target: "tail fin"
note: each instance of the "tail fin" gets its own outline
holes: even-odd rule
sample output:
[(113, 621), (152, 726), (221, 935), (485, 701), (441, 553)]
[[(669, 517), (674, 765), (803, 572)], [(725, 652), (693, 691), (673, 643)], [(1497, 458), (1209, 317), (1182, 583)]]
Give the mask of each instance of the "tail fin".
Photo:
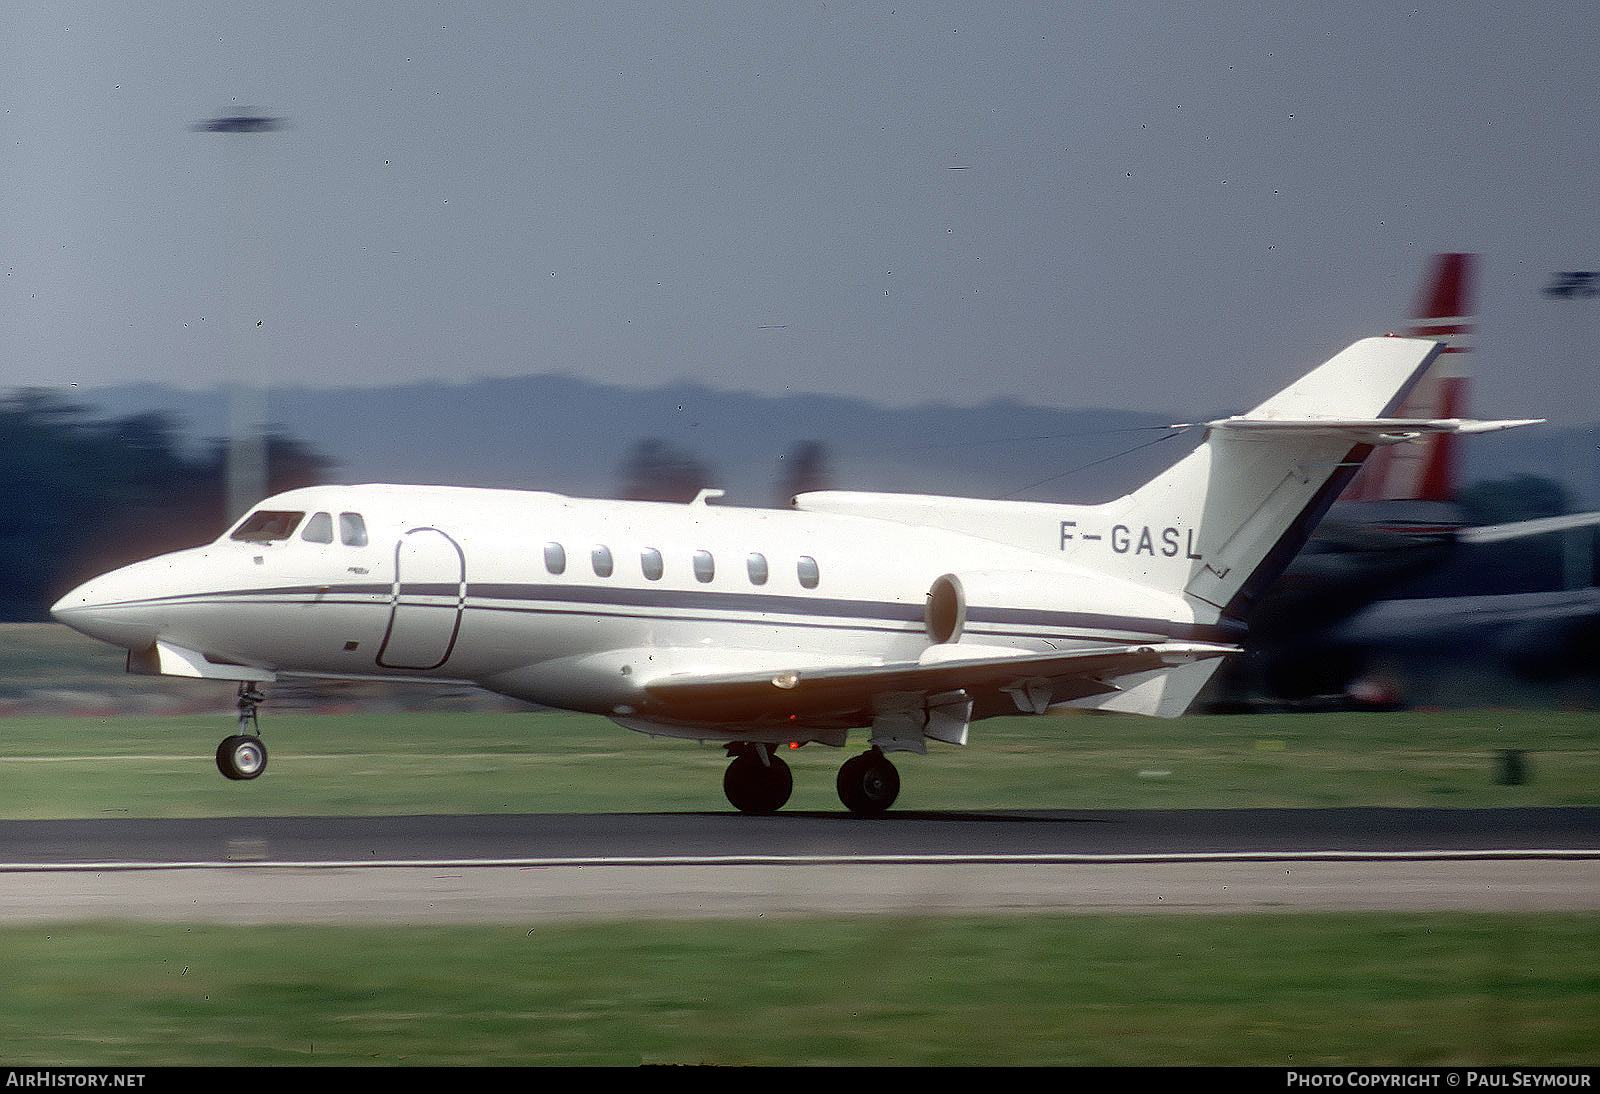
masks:
[[(1476, 254), (1452, 253), (1433, 256), (1409, 332), (1416, 337), (1439, 341), (1445, 345), (1439, 359), (1397, 412), (1399, 416), (1414, 418), (1457, 418), (1467, 413), (1469, 380), (1466, 365), (1474, 319), (1474, 302)], [(1345, 501), (1402, 500), (1453, 501), (1459, 485), (1458, 438), (1449, 434), (1432, 437), (1418, 444), (1379, 450), (1342, 495)]]
[[(1191, 527), (1186, 570), (1156, 569), (1153, 550), (1143, 559), (1123, 557), (1122, 576), (1186, 594), (1196, 606), (1207, 605), (1232, 618), (1247, 619), (1259, 597), (1294, 557), (1339, 494), (1372, 451), (1424, 437), (1481, 433), (1532, 423), (1525, 421), (1480, 422), (1455, 418), (1404, 418), (1391, 416), (1444, 349), (1438, 342), (1390, 337), (1361, 340), (1247, 414), (1208, 423), (1207, 440), (1173, 468), (1122, 501), (1116, 519), (1120, 527)], [(1144, 567), (1143, 575), (1126, 570), (1128, 561)]]
[(1439, 354), (1438, 343), (1396, 338), (1373, 338), (1358, 342), (1244, 415), (1209, 423), (1205, 441), (1167, 472), (1110, 507), (1106, 520), (1117, 528), (1179, 528), (1187, 550), (1179, 568), (1138, 545), (1119, 553), (1122, 576), (1185, 594), (1234, 618), (1247, 617), (1251, 603), (1281, 572), (1375, 446), (1416, 436), (1413, 425), (1388, 419)]

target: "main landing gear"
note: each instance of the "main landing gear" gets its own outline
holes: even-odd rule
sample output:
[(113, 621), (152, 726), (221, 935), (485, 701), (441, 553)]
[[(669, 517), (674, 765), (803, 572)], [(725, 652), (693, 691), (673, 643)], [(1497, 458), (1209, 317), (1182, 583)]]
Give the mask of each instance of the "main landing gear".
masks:
[(265, 769), (267, 762), (267, 752), (260, 738), (257, 711), (266, 696), (252, 683), (241, 683), (238, 694), (239, 733), (225, 738), (218, 747), (216, 754), (217, 767), (224, 776), (233, 780), (249, 780), (258, 777)]
[(836, 779), (837, 792), (842, 802), (850, 811), (859, 815), (876, 816), (886, 811), (897, 798), (900, 787), (898, 771), (881, 750), (875, 747), (843, 764)]
[(723, 784), (725, 794), (731, 804), (744, 813), (769, 814), (778, 811), (789, 799), (793, 786), (792, 774), (786, 762), (774, 753), (772, 746), (767, 744), (735, 743), (727, 747), (732, 760), (724, 775)]
[[(793, 790), (793, 777), (788, 765), (774, 751), (772, 745), (755, 743), (736, 743), (727, 746), (732, 760), (724, 775), (724, 791), (730, 803), (741, 812), (752, 814), (777, 813), (787, 802)], [(896, 799), (900, 788), (899, 772), (879, 748), (875, 747), (843, 764), (838, 774), (836, 786), (841, 802), (853, 813), (863, 816), (877, 816), (887, 811)]]

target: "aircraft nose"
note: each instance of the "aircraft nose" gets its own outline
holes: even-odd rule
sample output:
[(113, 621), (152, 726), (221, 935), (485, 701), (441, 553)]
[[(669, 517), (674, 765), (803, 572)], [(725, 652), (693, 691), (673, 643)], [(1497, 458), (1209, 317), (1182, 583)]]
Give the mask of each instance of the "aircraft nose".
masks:
[(50, 609), (52, 616), (60, 622), (91, 637), (131, 649), (143, 649), (155, 643), (157, 628), (146, 604), (130, 596), (127, 568), (84, 582), (58, 600)]

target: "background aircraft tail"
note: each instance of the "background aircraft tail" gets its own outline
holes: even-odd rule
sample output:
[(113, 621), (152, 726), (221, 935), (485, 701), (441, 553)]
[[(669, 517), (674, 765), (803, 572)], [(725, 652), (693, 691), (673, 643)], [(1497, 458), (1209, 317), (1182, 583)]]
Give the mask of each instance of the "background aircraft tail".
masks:
[[(1475, 316), (1476, 255), (1459, 253), (1433, 255), (1414, 313), (1410, 335), (1443, 343), (1443, 349), (1437, 361), (1399, 409), (1396, 416), (1412, 418), (1459, 418), (1468, 412), (1470, 378), (1466, 366)], [(1346, 501), (1415, 500), (1433, 502), (1454, 502), (1460, 477), (1459, 437), (1443, 433), (1409, 445), (1381, 449), (1374, 454), (1341, 497)]]

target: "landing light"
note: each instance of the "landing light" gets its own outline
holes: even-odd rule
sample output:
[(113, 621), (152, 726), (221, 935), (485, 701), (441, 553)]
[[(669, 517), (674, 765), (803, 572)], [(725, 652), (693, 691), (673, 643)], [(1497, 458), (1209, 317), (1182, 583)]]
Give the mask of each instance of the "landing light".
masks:
[(772, 682), (775, 687), (786, 690), (792, 689), (797, 686), (799, 679), (799, 674), (791, 671), (778, 673), (772, 678)]

